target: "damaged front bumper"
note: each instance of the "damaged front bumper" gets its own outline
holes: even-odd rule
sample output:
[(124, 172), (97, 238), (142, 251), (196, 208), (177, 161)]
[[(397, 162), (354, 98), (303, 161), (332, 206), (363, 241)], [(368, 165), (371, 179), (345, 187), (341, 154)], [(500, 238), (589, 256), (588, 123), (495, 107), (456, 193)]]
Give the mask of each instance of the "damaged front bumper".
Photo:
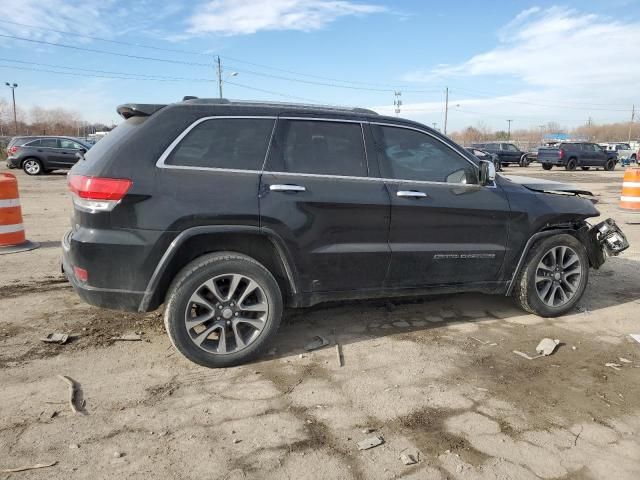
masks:
[(591, 266), (597, 269), (604, 263), (607, 257), (618, 255), (629, 247), (628, 240), (622, 231), (618, 226), (613, 219), (610, 218), (588, 229), (587, 234), (588, 238), (589, 254)]

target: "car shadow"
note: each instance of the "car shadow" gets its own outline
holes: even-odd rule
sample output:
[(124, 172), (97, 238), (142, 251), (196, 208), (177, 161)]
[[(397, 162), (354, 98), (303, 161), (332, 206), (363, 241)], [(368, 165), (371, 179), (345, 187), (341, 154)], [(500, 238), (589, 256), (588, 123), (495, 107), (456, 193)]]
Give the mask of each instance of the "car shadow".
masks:
[[(307, 355), (304, 346), (319, 335), (329, 342), (328, 348), (332, 347), (337, 341), (341, 346), (387, 336), (418, 331), (441, 330), (448, 326), (459, 324), (494, 324), (501, 321), (523, 324), (539, 322), (539, 318), (520, 309), (512, 297), (468, 293), (351, 301), (329, 302), (302, 309), (290, 309), (285, 312), (279, 331), (270, 347), (256, 362), (302, 354)], [(640, 261), (621, 257), (609, 258), (600, 270), (591, 270), (588, 287), (579, 303), (567, 316), (579, 314), (603, 316), (605, 309), (632, 302), (640, 302)]]

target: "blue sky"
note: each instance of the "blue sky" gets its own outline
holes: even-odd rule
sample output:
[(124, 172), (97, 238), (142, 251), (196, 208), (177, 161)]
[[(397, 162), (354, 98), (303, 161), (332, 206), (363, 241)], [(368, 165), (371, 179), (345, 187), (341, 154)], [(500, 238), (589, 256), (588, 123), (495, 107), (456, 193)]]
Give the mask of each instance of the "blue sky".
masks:
[[(535, 126), (553, 121), (568, 126), (583, 124), (590, 118), (599, 123), (629, 120), (633, 103), (640, 104), (640, 4), (636, 1), (527, 2), (521, 1), (468, 2), (309, 0), (236, 1), (116, 0), (2, 0), (5, 21), (0, 36), (0, 80), (18, 83), (17, 104), (26, 112), (35, 105), (73, 109), (89, 121), (118, 122), (114, 107), (125, 102), (165, 103), (178, 100), (184, 95), (217, 96), (213, 58), (219, 53), (228, 82), (223, 89), (227, 98), (303, 101), (371, 107), (383, 113), (392, 113), (393, 90), (402, 90), (402, 116), (442, 126), (445, 85), (450, 89), (449, 131), (482, 122), (493, 128), (506, 128), (506, 119), (513, 119), (512, 128)], [(85, 49), (169, 60), (156, 61), (56, 46), (40, 42), (58, 43)], [(4, 86), (0, 98), (9, 99), (10, 91)], [(34, 40), (30, 42), (5, 36)]]

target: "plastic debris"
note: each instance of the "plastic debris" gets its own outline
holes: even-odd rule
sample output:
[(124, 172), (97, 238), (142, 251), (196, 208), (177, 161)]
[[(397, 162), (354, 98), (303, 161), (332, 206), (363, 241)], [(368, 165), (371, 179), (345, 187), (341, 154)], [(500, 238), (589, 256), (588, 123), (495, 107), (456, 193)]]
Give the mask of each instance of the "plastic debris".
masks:
[(543, 356), (547, 356), (552, 354), (560, 343), (560, 340), (556, 339), (555, 340), (548, 338), (543, 338), (540, 342), (536, 348), (536, 352)]
[(374, 436), (361, 441), (357, 443), (358, 450), (365, 450), (373, 448), (378, 446), (384, 443), (384, 438), (381, 436)]
[(482, 340), (478, 338), (471, 336), (469, 338), (474, 340), (484, 345), (493, 346), (497, 346), (497, 343), (488, 341)]
[(621, 370), (622, 365), (621, 364), (613, 363), (607, 363), (604, 365), (618, 371)]
[(319, 349), (329, 344), (329, 341), (325, 338), (321, 336), (318, 335), (314, 337), (312, 341), (308, 342), (303, 348), (307, 351), (311, 351)]
[(623, 357), (619, 357), (618, 359), (620, 362), (629, 364), (633, 363), (632, 361), (628, 359)]
[(640, 334), (630, 334), (631, 339), (632, 338), (639, 343), (640, 343)]
[(68, 334), (58, 333), (50, 333), (45, 337), (41, 339), (42, 342), (49, 343), (66, 344), (70, 337)]

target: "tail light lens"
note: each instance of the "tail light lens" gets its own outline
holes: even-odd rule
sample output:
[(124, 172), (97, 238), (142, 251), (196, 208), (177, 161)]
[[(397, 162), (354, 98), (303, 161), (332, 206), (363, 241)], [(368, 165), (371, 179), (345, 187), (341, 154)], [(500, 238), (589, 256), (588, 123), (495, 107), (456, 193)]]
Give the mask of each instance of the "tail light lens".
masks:
[(19, 147), (17, 146), (13, 146), (8, 150), (9, 154), (14, 154), (18, 152), (19, 151)]
[(564, 153), (565, 153), (563, 149), (559, 149), (558, 155), (560, 160), (561, 159), (564, 157)]
[(68, 180), (69, 189), (72, 195), (73, 203), (77, 209), (91, 213), (112, 211), (115, 206), (122, 200), (132, 185), (132, 181), (128, 179), (120, 179), (96, 177), (76, 175), (69, 175)]

